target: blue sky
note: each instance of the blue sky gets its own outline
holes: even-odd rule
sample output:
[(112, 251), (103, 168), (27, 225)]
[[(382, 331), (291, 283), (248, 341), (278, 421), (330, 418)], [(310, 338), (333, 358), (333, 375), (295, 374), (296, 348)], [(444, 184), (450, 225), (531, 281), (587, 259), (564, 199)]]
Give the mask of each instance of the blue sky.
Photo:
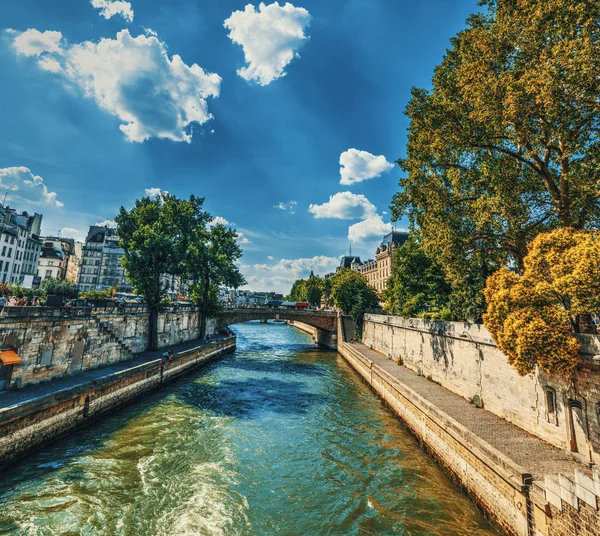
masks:
[(7, 193), (9, 205), (44, 214), (43, 232), (84, 238), (88, 225), (112, 219), (121, 205), (129, 207), (137, 197), (161, 190), (186, 198), (190, 193), (206, 197), (206, 209), (239, 229), (244, 253), (241, 266), (251, 289), (287, 291), (295, 278), (306, 276), (311, 268), (322, 275), (333, 269), (352, 239), (353, 253), (369, 257), (389, 225), (388, 207), (401, 174), (394, 161), (405, 154), (407, 120), (403, 114), (412, 86), (427, 87), (452, 37), (477, 8), (476, 1), (419, 0), (299, 0), (261, 5), (235, 0), (90, 0), (5, 0), (0, 7), (0, 103), (0, 193)]

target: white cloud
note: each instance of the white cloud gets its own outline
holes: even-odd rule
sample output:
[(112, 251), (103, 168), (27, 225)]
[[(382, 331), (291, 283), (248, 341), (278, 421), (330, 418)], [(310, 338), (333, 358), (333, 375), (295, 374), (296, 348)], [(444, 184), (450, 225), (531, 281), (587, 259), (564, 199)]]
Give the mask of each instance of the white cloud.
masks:
[(95, 100), (99, 107), (121, 120), (120, 128), (130, 142), (142, 142), (150, 138), (159, 138), (188, 143), (192, 140), (191, 126), (195, 123), (204, 124), (213, 117), (208, 111), (207, 98), (219, 96), (221, 79), (217, 74), (208, 74), (198, 64), (186, 65), (178, 54), (169, 58), (165, 44), (154, 35), (149, 34), (132, 37), (128, 30), (121, 30), (114, 39), (103, 38), (97, 43), (87, 41), (70, 46), (60, 46), (61, 32), (41, 32), (31, 29), (16, 36), (13, 43), (18, 54), (40, 57), (40, 68), (60, 74), (68, 82), (80, 87), (86, 96)]
[(378, 236), (382, 237), (393, 229), (391, 223), (385, 223), (380, 215), (376, 214), (362, 221), (350, 226), (348, 230), (348, 237), (351, 242), (360, 242), (373, 237)]
[(7, 193), (7, 201), (12, 201), (23, 202), (38, 205), (45, 205), (57, 207), (64, 207), (63, 203), (57, 200), (57, 193), (49, 191), (42, 177), (38, 175), (34, 175), (28, 167), (9, 167), (0, 169), (0, 193)]
[(238, 231), (238, 233), (237, 231), (238, 236), (237, 240), (239, 245), (244, 245), (252, 243), (247, 237), (245, 237), (243, 233)]
[(339, 259), (334, 257), (320, 256), (316, 256), (311, 258), (283, 259), (275, 263), (265, 264), (256, 264), (252, 266), (244, 265), (241, 268), (248, 282), (248, 286), (255, 290), (278, 291), (276, 292), (287, 293), (296, 279), (308, 277), (311, 270), (314, 270), (315, 274), (324, 275), (334, 271), (339, 264)]
[(60, 236), (67, 238), (77, 238), (81, 235), (80, 234), (79, 230), (71, 227), (65, 227), (60, 230)]
[(281, 202), (280, 202), (273, 207), (289, 213), (291, 214), (295, 214), (295, 207), (297, 206), (297, 202), (295, 201), (291, 201), (287, 203)]
[(102, 227), (107, 227), (112, 229), (116, 229), (117, 228), (117, 224), (115, 221), (109, 220), (108, 219), (101, 222), (98, 222), (94, 225)]
[(306, 9), (287, 3), (282, 7), (277, 1), (267, 6), (261, 1), (257, 11), (254, 5), (247, 4), (244, 11), (236, 11), (224, 22), (224, 26), (230, 31), (228, 36), (233, 42), (242, 46), (247, 66), (236, 71), (243, 79), (256, 81), (259, 85), (264, 86), (285, 75), (285, 68), (294, 58), (298, 56), (297, 51), (307, 38), (304, 31), (309, 25), (311, 17)]
[(368, 152), (355, 149), (350, 149), (340, 154), (340, 175), (341, 177), (340, 184), (349, 185), (378, 177), (383, 173), (390, 170), (394, 167), (384, 156), (376, 156)]
[(159, 188), (149, 188), (145, 189), (145, 194), (149, 197), (157, 197), (162, 194), (168, 194), (168, 192), (164, 191)]
[(274, 260), (274, 257), (272, 256), (267, 256), (267, 259), (270, 260)]
[(218, 224), (227, 226), (228, 224), (229, 226), (229, 221), (223, 217), (219, 216), (217, 216), (213, 218), (213, 219), (209, 224), (209, 226), (218, 225)]
[(376, 208), (363, 194), (354, 194), (350, 192), (341, 192), (329, 197), (329, 201), (321, 205), (310, 204), (308, 211), (318, 219), (328, 218), (343, 219), (354, 219), (367, 218), (376, 214)]
[(18, 53), (29, 57), (39, 57), (46, 53), (55, 54), (62, 54), (61, 42), (62, 38), (62, 33), (58, 31), (47, 31), (41, 32), (36, 29), (29, 29), (24, 32), (19, 33), (9, 29), (9, 34), (17, 34), (13, 41), (13, 46)]
[(106, 19), (109, 19), (116, 15), (120, 15), (128, 22), (133, 22), (134, 14), (131, 4), (128, 2), (120, 0), (90, 0), (93, 7), (100, 10), (100, 14)]

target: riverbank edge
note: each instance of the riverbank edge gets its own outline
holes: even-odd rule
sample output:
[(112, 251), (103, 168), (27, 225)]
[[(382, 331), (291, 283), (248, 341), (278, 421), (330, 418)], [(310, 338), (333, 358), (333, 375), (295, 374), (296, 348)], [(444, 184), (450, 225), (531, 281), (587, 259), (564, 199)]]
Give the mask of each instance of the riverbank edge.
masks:
[(290, 320), (287, 324), (311, 336), (316, 343), (318, 339), (318, 329), (314, 327), (304, 323), (296, 321)]
[(392, 377), (348, 343), (340, 341), (337, 351), (369, 385), (411, 431), (436, 460), (483, 510), (491, 521), (505, 533), (511, 536), (526, 536), (530, 534), (534, 511), (527, 512), (527, 506), (532, 506), (529, 491), (530, 474), (477, 437), (412, 390)]
[(58, 438), (84, 427), (109, 414), (126, 404), (192, 371), (234, 351), (236, 347), (236, 337), (232, 336), (224, 340), (193, 348), (177, 354), (173, 363), (164, 365), (161, 358), (94, 380), (85, 382), (72, 387), (54, 392), (50, 395), (34, 399), (0, 410), (0, 468), (37, 451)]

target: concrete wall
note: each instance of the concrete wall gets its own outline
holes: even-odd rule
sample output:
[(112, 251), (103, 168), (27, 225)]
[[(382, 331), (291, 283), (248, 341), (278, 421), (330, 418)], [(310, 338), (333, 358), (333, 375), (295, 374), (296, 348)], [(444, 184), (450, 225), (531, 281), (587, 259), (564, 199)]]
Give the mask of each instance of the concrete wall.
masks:
[[(490, 334), (482, 325), (400, 318), (380, 315), (366, 315), (363, 330), (363, 341), (366, 345), (440, 384), (451, 391), (472, 400), (476, 394), (480, 403), (487, 410), (507, 420), (558, 447), (571, 451), (571, 411), (568, 404), (575, 402), (583, 405), (585, 442), (579, 441), (575, 455), (584, 461), (600, 463), (600, 339), (596, 336), (582, 336), (582, 362), (573, 379), (551, 377), (540, 371), (521, 378), (508, 363), (506, 356), (499, 351)], [(551, 415), (548, 410), (546, 393), (549, 388), (555, 391), (556, 411)]]
[[(17, 389), (26, 385), (38, 383), (84, 370), (91, 369), (130, 359), (136, 354), (147, 350), (148, 327), (148, 314), (145, 308), (55, 308), (5, 308), (0, 316), (0, 343), (5, 348), (14, 348), (22, 359), (22, 363), (14, 367), (9, 384), (9, 389)], [(198, 312), (192, 308), (173, 308), (160, 315), (158, 320), (159, 346), (164, 347), (198, 338)], [(215, 320), (209, 324), (209, 330), (215, 330)]]
[(160, 359), (127, 370), (78, 385), (70, 389), (59, 391), (47, 397), (32, 400), (12, 407), (0, 409), (0, 468), (30, 453), (55, 439), (76, 429), (87, 425), (100, 417), (113, 411), (128, 402), (191, 370), (234, 350), (236, 343), (235, 336), (221, 342), (190, 350), (177, 355), (174, 363), (164, 365)]

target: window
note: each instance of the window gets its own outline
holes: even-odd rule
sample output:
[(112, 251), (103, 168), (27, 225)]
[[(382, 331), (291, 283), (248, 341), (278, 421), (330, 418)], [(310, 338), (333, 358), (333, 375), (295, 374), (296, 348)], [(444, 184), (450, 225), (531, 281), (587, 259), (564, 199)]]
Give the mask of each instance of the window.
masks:
[(46, 275), (45, 277), (47, 278), (52, 277), (52, 270), (46, 270)]
[(15, 242), (15, 238), (13, 237), (11, 237), (11, 242), (9, 243), (14, 244)]
[(554, 388), (550, 387), (546, 387), (545, 391), (546, 405), (546, 409), (547, 421), (558, 426), (558, 422), (556, 392)]
[(9, 259), (12, 255), (12, 248), (9, 248), (8, 250), (7, 257), (9, 257)]

